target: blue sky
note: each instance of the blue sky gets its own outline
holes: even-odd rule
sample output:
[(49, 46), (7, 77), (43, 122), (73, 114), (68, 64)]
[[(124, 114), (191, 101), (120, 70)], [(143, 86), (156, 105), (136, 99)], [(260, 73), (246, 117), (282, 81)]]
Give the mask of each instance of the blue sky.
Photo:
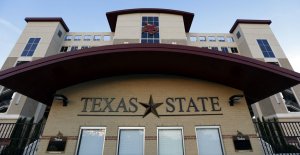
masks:
[(190, 32), (207, 33), (228, 33), (233, 24), (236, 19), (268, 19), (272, 20), (271, 27), (281, 46), (290, 60), (294, 69), (300, 73), (300, 44), (298, 39), (300, 38), (300, 0), (153, 0), (149, 1), (137, 0), (0, 0), (0, 67), (3, 63), (16, 42), (26, 24), (24, 17), (62, 17), (70, 29), (70, 31), (77, 32), (109, 32), (110, 30), (106, 18), (105, 13), (109, 11), (132, 8), (164, 8), (181, 10), (191, 12), (195, 14), (192, 26)]

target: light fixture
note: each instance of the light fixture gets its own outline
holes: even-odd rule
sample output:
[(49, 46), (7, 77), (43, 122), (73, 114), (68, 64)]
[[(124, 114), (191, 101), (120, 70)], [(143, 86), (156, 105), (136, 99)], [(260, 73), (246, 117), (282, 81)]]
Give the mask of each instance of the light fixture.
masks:
[(244, 97), (244, 95), (240, 94), (236, 94), (238, 95), (234, 95), (229, 98), (229, 102), (230, 106), (232, 106), (236, 103), (240, 101), (240, 99)]
[(54, 97), (55, 100), (61, 100), (63, 102), (63, 106), (67, 106), (68, 102), (68, 98), (65, 96), (61, 94), (55, 94)]

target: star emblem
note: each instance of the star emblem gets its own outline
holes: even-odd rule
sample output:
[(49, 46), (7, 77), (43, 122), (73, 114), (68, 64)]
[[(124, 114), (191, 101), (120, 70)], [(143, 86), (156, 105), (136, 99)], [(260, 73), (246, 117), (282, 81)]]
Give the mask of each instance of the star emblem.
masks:
[(159, 117), (158, 112), (157, 114), (156, 108), (163, 104), (164, 103), (155, 103), (154, 104), (153, 99), (151, 94), (150, 97), (148, 104), (140, 102), (138, 103), (141, 104), (144, 108), (145, 106), (146, 110), (143, 116), (143, 118), (147, 116), (150, 112), (157, 116), (158, 117)]

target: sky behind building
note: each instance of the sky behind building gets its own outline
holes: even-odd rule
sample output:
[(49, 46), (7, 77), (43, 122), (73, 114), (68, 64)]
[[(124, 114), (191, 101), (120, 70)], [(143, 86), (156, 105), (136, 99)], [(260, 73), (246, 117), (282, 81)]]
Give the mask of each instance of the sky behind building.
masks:
[(150, 1), (134, 0), (81, 0), (25, 0), (0, 0), (0, 67), (3, 63), (15, 44), (26, 24), (24, 17), (62, 17), (72, 32), (111, 32), (105, 14), (107, 12), (123, 9), (138, 8), (165, 8), (186, 11), (194, 13), (195, 15), (190, 32), (203, 33), (228, 33), (236, 19), (268, 19), (272, 20), (271, 27), (281, 46), (292, 64), (293, 68), (300, 73), (300, 45), (298, 39), (300, 35), (300, 0), (238, 0), (154, 0)]

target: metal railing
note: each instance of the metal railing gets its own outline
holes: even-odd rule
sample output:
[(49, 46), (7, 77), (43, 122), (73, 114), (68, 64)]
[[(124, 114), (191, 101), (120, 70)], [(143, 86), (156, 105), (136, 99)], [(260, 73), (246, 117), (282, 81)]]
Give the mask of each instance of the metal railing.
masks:
[(258, 120), (254, 121), (254, 124), (259, 138), (265, 155), (300, 155), (300, 122), (278, 122), (275, 120), (270, 121), (270, 120), (266, 121), (263, 119), (262, 121)]
[(33, 123), (33, 121), (26, 121), (26, 119), (20, 119), (15, 123), (0, 123), (0, 155), (35, 155), (38, 147), (39, 139), (44, 127), (44, 123), (42, 123), (42, 121), (38, 123)]

